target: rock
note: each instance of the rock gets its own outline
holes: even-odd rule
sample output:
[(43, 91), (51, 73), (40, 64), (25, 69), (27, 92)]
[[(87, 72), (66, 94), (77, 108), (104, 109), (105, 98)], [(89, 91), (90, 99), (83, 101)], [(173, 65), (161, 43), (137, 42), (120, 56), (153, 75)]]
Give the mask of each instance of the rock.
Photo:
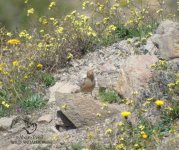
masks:
[(156, 31), (156, 34), (152, 35), (147, 42), (146, 48), (153, 53), (154, 50), (155, 52), (159, 51), (160, 58), (161, 57), (165, 59), (168, 59), (179, 58), (179, 31), (178, 27), (179, 23), (174, 22), (167, 20), (162, 22)]
[(41, 116), (38, 120), (38, 122), (47, 122), (48, 123), (52, 121), (52, 116), (49, 114)]
[(154, 42), (153, 43), (153, 38), (157, 35), (153, 35), (153, 36), (147, 39), (146, 45), (143, 45), (142, 49), (145, 51), (149, 52), (151, 55), (155, 55), (160, 52), (159, 51), (157, 44), (156, 46)]
[(101, 66), (99, 66), (99, 70), (101, 70), (101, 72), (105, 72), (110, 73), (116, 71), (116, 67), (111, 63), (113, 62), (107, 62), (105, 63)]
[(76, 85), (74, 85), (68, 82), (64, 82), (58, 81), (60, 82), (55, 82), (57, 83), (53, 86), (49, 88), (49, 96), (50, 94), (49, 103), (56, 101), (55, 100), (55, 92), (57, 92), (57, 91), (61, 93), (71, 93), (77, 90), (78, 89), (80, 88)]
[(92, 98), (93, 97), (81, 96), (77, 94), (63, 94), (58, 92), (57, 91), (55, 95), (56, 99), (56, 102), (58, 106), (61, 106), (61, 109), (60, 116), (63, 122), (66, 127), (72, 127), (79, 128), (85, 126), (90, 126), (95, 124), (98, 122), (104, 121), (106, 118), (110, 117), (118, 112), (118, 110), (113, 108), (113, 109), (109, 107), (103, 110), (102, 108), (101, 110), (102, 105), (103, 104), (99, 103)]
[(0, 118), (0, 130), (2, 131), (7, 130), (11, 128), (12, 122), (16, 117), (17, 116), (13, 116), (9, 118), (7, 117)]
[(127, 40), (123, 40), (118, 43), (113, 44), (113, 47), (116, 49), (123, 50), (121, 51), (126, 51), (126, 52), (134, 49), (132, 45), (130, 44), (129, 43)]
[(59, 134), (59, 131), (54, 127), (56, 126), (51, 126), (51, 128), (50, 128), (52, 132), (57, 133), (55, 134)]
[(16, 144), (11, 144), (7, 146), (6, 149), (7, 150), (14, 150), (18, 148), (18, 145)]
[(140, 93), (141, 90), (146, 88), (148, 82), (152, 76), (151, 68), (150, 66), (159, 60), (158, 59), (155, 55), (149, 56), (151, 55), (135, 55), (133, 56), (128, 57), (121, 67), (120, 71), (119, 72), (119, 77), (116, 87), (116, 91), (121, 95), (127, 98), (131, 98), (132, 97), (132, 93), (137, 91), (138, 92)]

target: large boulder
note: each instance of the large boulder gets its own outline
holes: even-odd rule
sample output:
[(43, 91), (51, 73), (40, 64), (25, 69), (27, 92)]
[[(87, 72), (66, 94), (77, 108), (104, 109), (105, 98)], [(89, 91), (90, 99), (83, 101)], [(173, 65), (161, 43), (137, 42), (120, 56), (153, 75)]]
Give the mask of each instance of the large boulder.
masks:
[(119, 72), (119, 77), (116, 87), (116, 91), (122, 96), (127, 98), (131, 98), (133, 94), (133, 92), (136, 92), (140, 93), (140, 91), (146, 88), (148, 84), (148, 83), (152, 76), (151, 65), (157, 62), (158, 60), (158, 58), (154, 55), (134, 55), (129, 57), (128, 57), (121, 67), (120, 71)]
[(146, 48), (149, 52), (159, 54), (159, 57), (169, 60), (169, 59), (178, 58), (179, 58), (179, 23), (166, 20), (161, 23), (156, 31), (156, 34), (155, 34), (149, 38), (146, 45), (145, 46), (145, 50)]
[(114, 115), (120, 112), (119, 111), (113, 107), (108, 106), (108, 107), (104, 106), (104, 104), (97, 101), (91, 97), (86, 96), (82, 96), (78, 94), (68, 94), (57, 92), (55, 94), (56, 102), (57, 106), (61, 107), (60, 108), (60, 111), (57, 112), (57, 116), (62, 120), (63, 124), (63, 126), (70, 128), (79, 128), (81, 127), (94, 125), (97, 123), (103, 122), (105, 119), (110, 118)]

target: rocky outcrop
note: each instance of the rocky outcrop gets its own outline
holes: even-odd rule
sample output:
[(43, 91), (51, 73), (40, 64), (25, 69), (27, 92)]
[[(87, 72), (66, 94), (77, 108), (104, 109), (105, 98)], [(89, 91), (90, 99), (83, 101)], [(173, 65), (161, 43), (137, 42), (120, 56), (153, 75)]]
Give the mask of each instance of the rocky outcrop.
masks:
[(116, 87), (116, 91), (121, 95), (128, 98), (132, 97), (134, 91), (135, 93), (136, 91), (140, 93), (141, 90), (147, 87), (147, 84), (151, 77), (152, 77), (151, 66), (153, 64), (158, 61), (158, 59), (154, 54), (153, 56), (147, 55), (135, 55), (128, 57), (121, 67), (119, 74), (118, 81)]
[(145, 45), (145, 49), (147, 49), (150, 53), (157, 54), (162, 58), (167, 59), (179, 58), (179, 23), (167, 20), (162, 22), (156, 31), (156, 33), (150, 37), (147, 41), (147, 44)]
[(11, 127), (13, 121), (16, 117), (17, 116), (13, 116), (9, 117), (10, 118), (6, 117), (0, 118), (0, 131), (9, 130)]

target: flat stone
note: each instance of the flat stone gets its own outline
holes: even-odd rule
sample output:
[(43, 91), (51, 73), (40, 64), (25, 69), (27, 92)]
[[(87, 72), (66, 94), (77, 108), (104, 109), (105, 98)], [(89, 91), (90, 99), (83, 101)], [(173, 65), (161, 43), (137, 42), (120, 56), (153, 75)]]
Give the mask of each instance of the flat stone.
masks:
[(11, 144), (7, 146), (6, 149), (7, 150), (13, 150), (17, 149), (18, 145), (17, 147), (17, 144)]
[(48, 123), (52, 121), (52, 116), (49, 114), (41, 116), (38, 120), (38, 122), (47, 122)]
[(58, 92), (63, 93), (71, 93), (80, 88), (76, 85), (74, 85), (68, 82), (64, 82), (58, 81), (60, 82), (55, 82), (57, 83), (53, 86), (49, 88), (49, 96), (50, 94), (49, 103), (56, 101), (55, 100), (55, 94), (54, 93), (58, 91)]
[(110, 117), (118, 112), (118, 110), (110, 107), (109, 106), (106, 108), (101, 110), (102, 104), (92, 98), (93, 97), (82, 96), (78, 94), (64, 94), (57, 92), (56, 91), (55, 96), (57, 105), (60, 106), (61, 110), (61, 111), (65, 117), (69, 119), (68, 120), (67, 123), (69, 124), (71, 122), (77, 128), (85, 126), (90, 126), (96, 124), (96, 123), (104, 121), (105, 119)]
[(9, 118), (7, 117), (0, 118), (0, 129), (1, 131), (10, 129), (12, 122), (14, 119), (15, 118), (17, 117), (15, 116), (13, 116)]

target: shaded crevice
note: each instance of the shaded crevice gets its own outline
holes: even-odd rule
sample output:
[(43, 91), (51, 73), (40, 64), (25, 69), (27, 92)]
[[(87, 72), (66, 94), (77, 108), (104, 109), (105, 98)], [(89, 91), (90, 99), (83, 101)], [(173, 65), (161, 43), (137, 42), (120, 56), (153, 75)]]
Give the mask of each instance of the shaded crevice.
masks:
[(59, 124), (61, 125), (57, 124), (56, 123), (55, 128), (60, 131), (61, 128), (67, 130), (76, 129), (77, 128), (66, 116), (62, 111), (57, 111), (57, 117), (61, 119), (63, 123), (64, 124)]

